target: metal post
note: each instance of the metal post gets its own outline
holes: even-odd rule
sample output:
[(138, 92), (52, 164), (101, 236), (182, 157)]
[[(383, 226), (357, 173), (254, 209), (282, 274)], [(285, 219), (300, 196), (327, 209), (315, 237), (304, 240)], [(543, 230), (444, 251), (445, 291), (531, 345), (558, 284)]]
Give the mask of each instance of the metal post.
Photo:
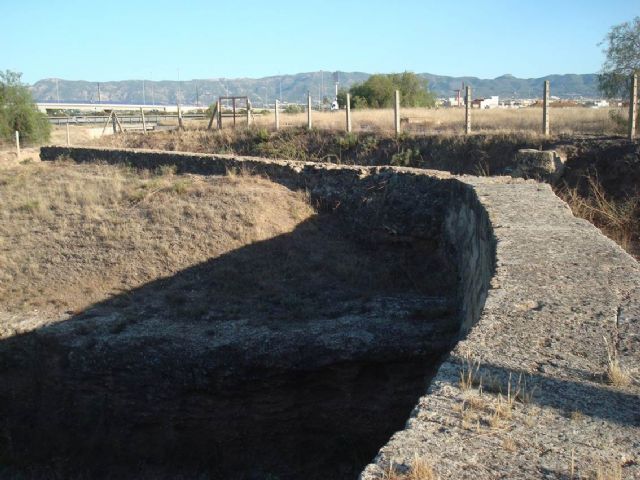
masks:
[(308, 92), (307, 105), (307, 128), (310, 130), (312, 127), (312, 123), (311, 104), (311, 96), (310, 92)]
[(351, 132), (352, 130), (351, 114), (350, 107), (350, 95), (348, 92), (346, 95), (346, 128), (347, 132)]
[(140, 109), (142, 122), (143, 132), (143, 134), (147, 135), (146, 134), (146, 124), (144, 111), (142, 107)]
[(67, 117), (66, 126), (66, 145), (69, 146), (70, 146), (70, 132), (69, 121), (69, 117)]
[(634, 140), (636, 133), (636, 125), (638, 113), (638, 74), (634, 73), (632, 77), (630, 94), (629, 115), (629, 136), (630, 140)]
[(394, 123), (395, 131), (396, 135), (399, 135), (401, 130), (400, 121), (400, 94), (399, 90), (395, 90), (394, 112)]
[(20, 147), (20, 136), (18, 131), (15, 131), (15, 135), (16, 147), (17, 158), (20, 159), (21, 154)]
[(279, 130), (280, 126), (279, 117), (279, 100), (276, 99), (275, 102), (275, 129), (276, 131)]
[(465, 134), (471, 134), (471, 87), (466, 85), (465, 94)]
[(549, 111), (550, 87), (550, 83), (547, 79), (545, 82), (544, 80), (543, 97), (543, 135), (547, 136), (550, 134)]

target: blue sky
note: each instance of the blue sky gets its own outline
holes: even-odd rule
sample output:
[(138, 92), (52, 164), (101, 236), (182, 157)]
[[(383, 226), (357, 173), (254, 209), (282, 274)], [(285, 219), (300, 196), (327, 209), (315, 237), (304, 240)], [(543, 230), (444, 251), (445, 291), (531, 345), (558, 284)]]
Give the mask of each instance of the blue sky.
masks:
[(640, 14), (640, 2), (636, 0), (490, 0), (484, 1), (458, 0), (454, 2), (425, 0), (311, 1), (300, 0), (272, 1), (123, 1), (0, 0), (0, 68), (23, 72), (23, 80), (29, 83), (49, 77), (98, 81), (146, 78), (156, 80), (179, 78), (253, 77), (321, 70), (363, 71), (377, 73), (407, 70), (457, 76), (467, 75), (491, 78), (507, 73), (522, 77), (537, 77), (554, 73), (595, 73), (603, 61), (602, 47), (597, 46), (612, 25), (627, 21)]

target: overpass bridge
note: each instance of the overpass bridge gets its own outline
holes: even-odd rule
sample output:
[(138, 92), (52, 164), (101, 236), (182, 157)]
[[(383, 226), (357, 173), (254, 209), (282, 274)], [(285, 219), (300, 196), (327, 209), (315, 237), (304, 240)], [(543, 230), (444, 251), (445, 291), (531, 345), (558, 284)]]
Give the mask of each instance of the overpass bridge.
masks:
[[(113, 110), (120, 111), (138, 111), (142, 108), (149, 111), (157, 111), (169, 113), (177, 113), (178, 108), (177, 105), (138, 104), (101, 103), (78, 103), (56, 102), (36, 102), (37, 109), (46, 114), (48, 110), (76, 110), (84, 112), (100, 112)], [(180, 105), (181, 112), (186, 112), (199, 110), (208, 108), (207, 106), (185, 105)]]

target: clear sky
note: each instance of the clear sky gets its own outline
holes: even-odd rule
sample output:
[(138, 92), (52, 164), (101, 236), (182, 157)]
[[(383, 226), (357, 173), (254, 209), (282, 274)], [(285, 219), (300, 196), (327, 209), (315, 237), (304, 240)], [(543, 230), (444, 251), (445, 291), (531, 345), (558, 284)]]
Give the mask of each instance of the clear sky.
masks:
[(322, 70), (360, 71), (378, 73), (408, 70), (446, 75), (492, 78), (507, 73), (520, 77), (538, 77), (554, 73), (596, 73), (603, 61), (602, 48), (598, 45), (612, 25), (627, 21), (640, 14), (640, 0), (439, 0), (369, 0), (365, 1), (249, 0), (190, 0), (122, 1), (0, 0), (0, 68), (23, 72), (23, 80), (29, 83), (48, 77), (96, 81), (132, 79), (180, 79), (231, 77), (254, 77)]

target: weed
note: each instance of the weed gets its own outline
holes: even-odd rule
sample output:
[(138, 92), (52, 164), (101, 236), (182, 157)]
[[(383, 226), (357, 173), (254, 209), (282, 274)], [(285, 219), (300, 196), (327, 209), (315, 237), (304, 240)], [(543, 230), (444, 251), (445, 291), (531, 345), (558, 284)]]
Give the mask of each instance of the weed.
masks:
[(624, 367), (620, 363), (617, 355), (617, 351), (614, 345), (609, 343), (606, 337), (603, 337), (605, 343), (607, 354), (607, 369), (605, 373), (605, 377), (610, 384), (617, 387), (623, 387), (628, 386), (631, 382), (631, 377)]
[(462, 391), (467, 391), (479, 383), (477, 376), (480, 366), (480, 362), (472, 360), (469, 353), (466, 354), (460, 373), (460, 380), (459, 385)]
[(412, 461), (407, 471), (403, 473), (398, 472), (392, 461), (390, 464), (387, 471), (382, 475), (382, 480), (437, 480), (438, 478), (431, 463), (425, 459), (416, 455)]

